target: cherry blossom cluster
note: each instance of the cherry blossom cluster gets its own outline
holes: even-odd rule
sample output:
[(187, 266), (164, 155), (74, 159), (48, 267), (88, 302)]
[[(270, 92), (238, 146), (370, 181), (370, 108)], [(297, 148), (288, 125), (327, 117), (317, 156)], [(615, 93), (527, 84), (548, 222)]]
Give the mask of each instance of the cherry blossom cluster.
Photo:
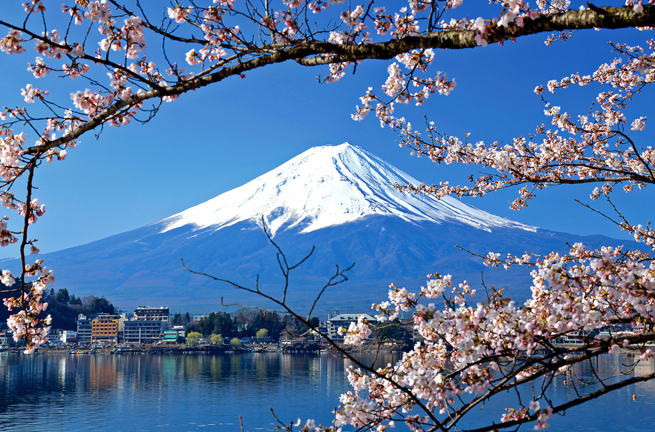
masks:
[[(408, 73), (403, 72), (396, 62), (388, 66), (388, 77), (382, 88), (385, 95), (391, 97), (391, 101), (384, 101), (376, 95), (371, 87), (367, 90), (366, 95), (360, 98), (363, 106), (356, 106), (357, 112), (352, 115), (353, 120), (362, 121), (369, 112), (374, 111), (381, 122), (382, 126), (395, 124), (396, 120), (392, 115), (394, 108), (393, 103), (407, 104), (413, 99), (417, 105), (422, 105), (431, 94), (449, 95), (455, 88), (455, 82), (440, 72), (433, 78), (427, 78), (416, 76), (416, 74), (427, 71), (434, 58), (434, 52), (430, 49), (414, 50), (395, 57), (404, 66)], [(414, 92), (410, 91), (410, 84), (420, 90)], [(372, 102), (376, 102), (375, 111), (372, 106)]]
[[(25, 267), (25, 277), (36, 276), (35, 280), (25, 283), (29, 288), (29, 293), (25, 292), (17, 297), (10, 297), (3, 300), (4, 305), (11, 311), (15, 309), (21, 309), (7, 320), (7, 324), (13, 332), (13, 338), (17, 341), (22, 338), (27, 342), (26, 354), (32, 353), (42, 344), (46, 342), (51, 319), (50, 315), (44, 318), (39, 317), (47, 308), (48, 304), (43, 301), (43, 294), (48, 286), (56, 280), (51, 271), (42, 266), (42, 260), (37, 260), (33, 265)], [(14, 287), (22, 282), (15, 280), (8, 270), (4, 270), (0, 280), (5, 286)], [(19, 292), (22, 288), (16, 288)]]
[[(652, 46), (649, 54), (644, 54), (642, 49), (615, 44), (615, 50), (623, 56), (601, 66), (592, 74), (582, 76), (578, 74), (548, 82), (548, 91), (553, 92), (575, 85), (585, 86), (594, 83), (610, 86), (612, 90), (600, 92), (596, 99), (596, 108), (589, 113), (574, 119), (559, 106), (550, 105), (546, 100), (545, 114), (554, 128), (548, 130), (545, 125), (539, 126), (532, 138), (519, 137), (507, 144), (496, 142), (489, 144), (481, 142), (462, 142), (459, 138), (440, 133), (433, 123), (428, 124), (425, 134), (413, 129), (407, 120), (385, 115), (382, 121), (402, 136), (402, 144), (438, 163), (456, 163), (475, 164), (495, 169), (499, 174), (486, 174), (472, 180), (473, 186), (453, 186), (449, 184), (407, 186), (413, 192), (422, 192), (441, 197), (451, 194), (462, 196), (477, 196), (515, 185), (530, 184), (520, 189), (519, 196), (511, 206), (516, 209), (526, 206), (537, 190), (564, 181), (573, 183), (604, 182), (602, 186), (591, 190), (592, 199), (611, 192), (616, 184), (621, 184), (626, 192), (655, 181), (652, 167), (655, 162), (655, 154), (652, 147), (639, 147), (635, 145), (633, 134), (643, 131), (647, 125), (647, 116), (640, 116), (631, 120), (624, 113), (627, 104), (647, 86), (655, 82), (655, 71), (651, 68), (644, 68), (644, 62), (650, 63), (654, 57)], [(534, 91), (543, 98), (545, 89), (539, 85)], [(376, 98), (371, 92), (366, 97), (368, 106)], [(366, 112), (366, 106), (357, 110), (361, 118)]]
[(418, 35), (420, 31), (420, 26), (413, 11), (409, 14), (406, 8), (401, 8), (399, 13), (394, 14), (393, 23), (394, 29), (389, 33), (394, 37), (400, 39), (405, 37)]
[(651, 247), (655, 250), (655, 230), (651, 228), (651, 223), (649, 222), (645, 227), (641, 225), (632, 225), (626, 222), (622, 222), (621, 225), (622, 230), (630, 232), (634, 237), (636, 241), (645, 243)]
[(25, 52), (25, 48), (20, 44), (23, 42), (22, 37), (22, 32), (14, 29), (10, 29), (9, 34), (0, 40), (0, 50), (8, 54), (19, 54)]
[[(4, 137), (0, 139), (0, 176), (6, 181), (11, 181), (18, 177), (22, 172), (22, 165), (21, 158), (23, 154), (23, 146), (25, 145), (26, 135), (22, 132), (19, 134), (13, 134), (11, 130), (7, 129)], [(11, 209), (16, 208), (11, 206), (10, 201), (3, 201), (3, 204)]]
[[(634, 11), (637, 13), (643, 13), (644, 11), (644, 0), (626, 0), (625, 5), (628, 6), (632, 6)], [(646, 3), (651, 5), (655, 4), (655, 0), (647, 0)]]
[(145, 39), (145, 34), (140, 17), (131, 17), (124, 20), (124, 24), (121, 28), (117, 28), (111, 20), (107, 21), (105, 25), (101, 27), (101, 34), (106, 37), (99, 42), (101, 50), (107, 52), (110, 50), (117, 51), (126, 50), (126, 58), (131, 59), (137, 59), (140, 51), (144, 51), (147, 47)]
[(340, 327), (338, 330), (338, 334), (344, 337), (344, 343), (352, 345), (361, 345), (368, 339), (372, 332), (371, 328), (367, 323), (363, 316), (360, 315), (357, 322), (351, 322), (348, 329)]
[[(560, 13), (568, 9), (571, 1), (565, 0), (549, 1), (539, 0), (532, 8), (529, 2), (521, 0), (495, 0), (490, 3), (496, 3), (503, 7), (499, 18), (485, 19), (481, 17), (473, 19), (462, 19), (452, 18), (449, 23), (444, 20), (439, 22), (438, 28), (442, 30), (472, 31), (476, 33), (475, 39), (478, 45), (486, 46), (488, 35), (498, 29), (514, 25), (523, 28), (525, 19), (534, 20), (543, 15)], [(378, 102), (379, 107), (376, 111), (382, 125), (396, 125), (399, 130), (404, 126), (405, 118), (396, 118), (388, 112), (393, 111), (392, 104), (398, 100), (406, 104), (408, 98), (415, 98), (418, 104), (422, 104), (429, 93), (448, 94), (454, 87), (454, 82), (437, 78), (437, 86), (433, 88), (431, 81), (414, 80), (413, 84), (423, 89), (416, 93), (402, 93), (404, 99), (397, 96), (401, 88), (407, 84), (397, 67), (389, 67), (387, 81), (383, 87), (384, 92), (393, 100), (382, 100), (369, 90), (366, 97), (369, 103), (373, 100)], [(389, 33), (397, 38), (418, 34), (420, 29), (414, 14), (423, 11), (429, 2), (410, 2), (411, 14), (404, 9), (394, 16), (387, 14), (384, 7), (375, 8), (375, 25), (377, 33), (381, 35)], [(361, 120), (371, 111), (370, 106), (356, 107), (356, 113), (351, 116), (356, 120)], [(638, 70), (643, 70), (644, 65), (653, 65), (652, 58), (635, 59), (634, 64), (639, 65)], [(461, 1), (449, 1), (445, 9), (453, 9), (461, 5)], [(634, 5), (635, 12), (644, 12), (640, 2), (628, 2), (629, 5)], [(610, 111), (606, 118), (611, 122), (615, 113)], [(631, 77), (623, 76), (625, 82), (635, 82)], [(524, 200), (517, 200), (515, 207), (523, 206)], [(642, 127), (642, 123), (635, 119), (635, 127)], [(444, 194), (454, 193), (448, 189), (443, 189)], [(458, 192), (470, 193), (467, 188)], [(564, 31), (559, 34), (571, 37)], [(597, 76), (594, 81), (602, 82)], [(646, 79), (653, 81), (651, 77)], [(601, 74), (600, 69), (597, 74)]]
[(185, 7), (178, 5), (174, 8), (167, 8), (168, 16), (172, 19), (177, 23), (181, 23), (185, 22), (186, 18), (193, 12), (193, 7), (189, 6)]
[[(487, 301), (468, 305), (476, 292), (465, 282), (454, 288), (451, 275), (434, 274), (418, 294), (391, 285), (388, 301), (374, 306), (380, 313), (378, 320), (396, 319), (400, 310), (413, 312), (413, 327), (425, 340), (419, 343), (396, 364), (371, 372), (352, 368), (347, 372), (353, 391), (343, 395), (335, 419), (335, 426), (383, 425), (412, 408), (427, 411), (428, 417), (405, 417), (411, 430), (422, 430), (419, 425), (453, 426), (448, 422), (467, 404), (457, 396), (469, 393), (482, 399), (549, 373), (564, 373), (575, 359), (573, 355), (547, 357), (535, 363), (530, 355), (540, 349), (549, 349), (549, 343), (566, 334), (584, 335), (620, 319), (651, 323), (655, 318), (655, 265), (644, 253), (606, 247), (596, 251), (587, 250), (582, 244), (574, 244), (566, 255), (553, 254), (543, 257), (526, 254), (519, 257), (509, 256), (504, 261), (495, 252), (487, 256), (487, 265), (520, 265), (533, 269), (532, 297), (522, 305), (503, 297), (500, 291), (493, 291)], [(541, 407), (540, 403), (549, 401), (546, 392), (526, 406), (518, 409), (510, 408), (498, 417), (501, 422), (518, 421), (536, 421), (535, 429), (545, 429), (553, 415), (554, 406)], [(353, 324), (346, 334), (363, 334), (362, 321)], [(608, 343), (598, 352), (617, 352), (617, 343)], [(423, 301), (443, 298), (445, 308)], [(653, 354), (644, 348), (638, 362), (648, 358)], [(362, 339), (354, 337), (346, 342), (359, 344)]]
[[(5, 215), (0, 221), (0, 246), (3, 247), (17, 242), (18, 240), (16, 236), (10, 230), (9, 232), (7, 221), (10, 219)], [(4, 271), (8, 272), (7, 270)], [(4, 278), (4, 272), (3, 275)]]
[(537, 401), (531, 401), (528, 408), (515, 409), (507, 408), (508, 413), (504, 414), (501, 418), (502, 423), (520, 420), (528, 417), (530, 411), (538, 414), (537, 422), (533, 430), (541, 430), (545, 429), (549, 426), (547, 422), (553, 415), (551, 406), (543, 410), (540, 409), (540, 403)]
[(28, 222), (31, 224), (35, 223), (39, 217), (45, 213), (45, 205), (42, 204), (41, 205), (39, 199), (34, 198), (30, 203), (29, 208), (29, 215), (28, 212), (28, 205), (21, 202), (17, 204), (17, 211), (19, 215), (23, 216), (27, 216)]
[(25, 88), (21, 90), (21, 95), (23, 96), (26, 103), (34, 103), (34, 97), (41, 100), (50, 93), (47, 91), (43, 91), (39, 88), (33, 88), (31, 84), (27, 84)]

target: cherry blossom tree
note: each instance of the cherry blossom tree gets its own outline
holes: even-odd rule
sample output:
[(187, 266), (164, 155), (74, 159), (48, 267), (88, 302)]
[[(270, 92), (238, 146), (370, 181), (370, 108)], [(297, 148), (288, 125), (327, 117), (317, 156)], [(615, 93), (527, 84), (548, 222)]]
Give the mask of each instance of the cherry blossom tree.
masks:
[[(655, 150), (639, 142), (639, 132), (645, 128), (647, 112), (631, 117), (626, 108), (655, 81), (655, 41), (646, 39), (642, 47), (613, 42), (615, 57), (589, 75), (572, 74), (537, 87), (550, 123), (508, 142), (487, 144), (444, 134), (428, 119), (420, 130), (395, 112), (400, 104), (423, 105), (430, 96), (454, 92), (456, 82), (445, 73), (434, 71), (435, 49), (477, 49), (541, 33), (548, 44), (568, 39), (581, 30), (630, 28), (647, 33), (655, 26), (654, 1), (627, 0), (624, 6), (573, 5), (567, 0), (494, 0), (479, 6), (479, 17), (461, 15), (464, 0), (409, 0), (407, 5), (367, 2), (357, 5), (338, 0), (228, 0), (172, 2), (162, 10), (157, 2), (105, 0), (69, 0), (59, 7), (30, 0), (17, 12), (4, 4), (0, 25), (7, 33), (0, 41), (0, 50), (11, 55), (36, 50), (30, 69), (35, 79), (20, 90), (26, 106), (4, 107), (0, 115), (0, 199), (6, 208), (17, 213), (0, 221), (0, 245), (18, 245), (21, 259), (20, 275), (3, 270), (4, 304), (16, 313), (8, 320), (16, 338), (25, 338), (28, 353), (44, 342), (49, 318), (41, 318), (47, 307), (42, 294), (55, 277), (42, 261), (27, 258), (39, 250), (28, 229), (46, 210), (34, 193), (36, 169), (44, 162), (60, 162), (90, 133), (100, 134), (105, 126), (124, 127), (134, 121), (146, 122), (185, 93), (213, 85), (255, 69), (289, 61), (319, 69), (321, 83), (335, 83), (360, 62), (370, 59), (389, 60), (387, 81), (372, 84), (352, 116), (357, 121), (372, 113), (382, 124), (398, 134), (401, 144), (437, 163), (475, 164), (492, 172), (470, 177), (471, 185), (397, 185), (400, 189), (437, 196), (478, 196), (517, 185), (520, 192), (511, 207), (521, 209), (541, 190), (553, 184), (592, 184), (591, 198), (609, 197), (617, 186), (627, 192), (654, 183)], [(485, 302), (469, 284), (435, 272), (424, 287), (414, 292), (391, 285), (389, 300), (375, 305), (379, 321), (392, 323), (402, 310), (413, 317), (409, 323), (424, 339), (397, 364), (374, 370), (358, 363), (348, 374), (354, 390), (342, 396), (331, 430), (350, 424), (357, 428), (382, 430), (402, 421), (413, 430), (460, 430), (461, 420), (474, 409), (502, 392), (516, 391), (516, 403), (481, 431), (515, 428), (529, 421), (544, 429), (552, 415), (634, 382), (652, 379), (655, 375), (609, 377), (593, 375), (603, 385), (594, 393), (562, 401), (551, 400), (549, 390), (558, 375), (571, 373), (572, 366), (628, 346), (640, 351), (633, 364), (653, 356), (645, 344), (653, 340), (655, 268), (648, 253), (608, 247), (596, 251), (574, 243), (567, 254), (504, 256), (491, 251), (484, 259), (489, 266), (523, 266), (533, 273), (532, 296), (523, 305), (504, 297), (501, 289), (488, 288)], [(549, 103), (548, 96), (574, 85), (602, 87), (589, 111), (576, 117)], [(655, 229), (627, 221), (617, 208), (616, 215), (605, 215), (648, 247), (655, 245)], [(593, 333), (612, 324), (638, 324), (644, 331), (628, 335), (611, 334), (608, 340), (594, 340)], [(370, 324), (362, 320), (344, 331), (347, 343), (360, 344), (370, 332)], [(584, 342), (581, 348), (554, 345), (558, 338), (574, 335)], [(520, 397), (519, 387), (533, 386), (531, 401)], [(295, 426), (304, 430), (324, 429), (311, 421)], [(269, 299), (288, 312), (285, 299)], [(293, 314), (308, 326), (311, 317)]]

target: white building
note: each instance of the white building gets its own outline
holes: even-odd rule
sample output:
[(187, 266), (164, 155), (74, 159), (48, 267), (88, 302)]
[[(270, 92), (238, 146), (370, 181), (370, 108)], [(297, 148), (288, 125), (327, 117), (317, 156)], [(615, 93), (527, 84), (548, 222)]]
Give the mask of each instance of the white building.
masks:
[(65, 343), (76, 343), (77, 341), (77, 333), (76, 331), (68, 330), (64, 330), (62, 333), (61, 337), (61, 341)]
[(181, 325), (174, 325), (176, 326), (172, 326), (172, 330), (178, 331), (177, 332), (179, 337), (185, 338), (186, 336), (185, 330), (185, 326)]
[(49, 342), (53, 343), (57, 343), (61, 342), (63, 332), (65, 332), (61, 329), (49, 328), (48, 331), (47, 337)]

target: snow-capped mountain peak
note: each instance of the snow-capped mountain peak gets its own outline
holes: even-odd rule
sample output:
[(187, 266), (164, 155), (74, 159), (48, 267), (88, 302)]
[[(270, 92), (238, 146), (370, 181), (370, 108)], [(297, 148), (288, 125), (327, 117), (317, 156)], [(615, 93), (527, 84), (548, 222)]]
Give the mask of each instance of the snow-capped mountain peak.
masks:
[(259, 221), (264, 215), (273, 235), (281, 228), (299, 228), (300, 232), (306, 233), (327, 227), (348, 223), (373, 215), (395, 216), (410, 222), (428, 221), (439, 223), (446, 221), (457, 222), (488, 231), (495, 227), (516, 228), (535, 232), (533, 227), (493, 215), (448, 197), (438, 200), (429, 196), (402, 193), (393, 188), (394, 184), (420, 184), (417, 180), (359, 147), (345, 143), (340, 145), (314, 147), (295, 157), (282, 165), (242, 186), (222, 194), (206, 202), (163, 220), (163, 232), (191, 224), (197, 229), (212, 227), (218, 230), (246, 220)]

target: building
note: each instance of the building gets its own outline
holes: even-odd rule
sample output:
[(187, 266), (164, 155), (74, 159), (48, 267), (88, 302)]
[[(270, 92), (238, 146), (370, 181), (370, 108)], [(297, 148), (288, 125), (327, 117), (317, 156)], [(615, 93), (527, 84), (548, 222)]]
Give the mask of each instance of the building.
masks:
[(77, 333), (76, 331), (68, 330), (63, 330), (61, 338), (62, 342), (67, 343), (76, 343), (77, 341)]
[(185, 326), (181, 325), (176, 325), (171, 328), (176, 331), (179, 337), (184, 338), (186, 337), (185, 328)]
[(2, 329), (4, 330), (0, 330), (0, 346), (4, 347), (12, 345), (13, 337), (12, 333), (7, 330)]
[(167, 330), (168, 321), (154, 320), (133, 320), (124, 321), (123, 340), (124, 343), (141, 345), (142, 344), (153, 344), (161, 341), (164, 335), (164, 331)]
[(156, 321), (169, 321), (169, 307), (162, 307), (156, 308), (145, 306), (139, 306), (134, 312), (133, 316), (133, 320)]
[(13, 340), (13, 332), (12, 332), (4, 321), (0, 321), (0, 347), (3, 347), (12, 346), (14, 341)]
[(62, 342), (62, 337), (64, 330), (60, 329), (49, 328), (47, 336), (48, 340), (51, 344), (54, 344)]
[(92, 333), (92, 320), (84, 315), (80, 314), (77, 319), (77, 343), (91, 343)]
[(123, 342), (131, 344), (153, 344), (162, 340), (164, 336), (164, 332), (169, 328), (169, 307), (157, 307), (139, 306), (134, 312), (132, 318), (124, 322), (123, 338)]
[(118, 337), (119, 331), (123, 331), (123, 324), (124, 320), (119, 315), (101, 314), (92, 320), (91, 342), (95, 344), (116, 344), (118, 341)]
[(317, 330), (311, 329), (308, 333), (308, 339), (313, 342), (319, 343), (321, 345), (329, 345), (329, 343), (322, 335), (328, 335), (328, 321), (320, 321)]
[(330, 339), (335, 340), (343, 340), (343, 336), (338, 335), (338, 329), (341, 327), (348, 329), (350, 325), (353, 322), (357, 323), (360, 316), (370, 323), (378, 322), (376, 318), (368, 314), (362, 313), (359, 314), (355, 313), (338, 313), (338, 311), (333, 314), (329, 314), (327, 324), (327, 333)]
[(165, 330), (164, 333), (163, 343), (170, 343), (172, 344), (177, 343), (178, 336), (178, 332), (175, 330)]

